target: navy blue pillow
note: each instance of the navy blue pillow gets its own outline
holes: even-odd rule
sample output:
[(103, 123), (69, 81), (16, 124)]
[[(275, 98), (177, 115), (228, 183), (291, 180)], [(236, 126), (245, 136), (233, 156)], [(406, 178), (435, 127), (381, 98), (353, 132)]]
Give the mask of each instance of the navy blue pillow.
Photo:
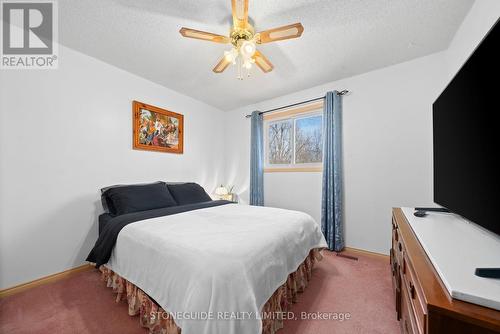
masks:
[(104, 192), (103, 195), (108, 203), (108, 207), (111, 214), (120, 215), (133, 212), (150, 210), (167, 207), (176, 206), (177, 204), (175, 200), (172, 196), (167, 186), (164, 182), (154, 183), (155, 184), (138, 185), (122, 186), (109, 189)]
[(146, 185), (157, 184), (161, 183), (166, 184), (165, 182), (161, 181), (157, 181), (155, 182), (150, 183), (130, 184), (120, 184), (109, 186), (102, 188), (101, 189), (101, 203), (104, 210), (104, 213), (108, 213), (112, 215), (116, 215), (116, 209), (115, 209), (111, 200), (107, 195), (109, 190), (114, 188), (129, 187), (141, 186)]
[(184, 205), (203, 202), (212, 201), (211, 197), (209, 196), (201, 186), (195, 183), (184, 183), (180, 184), (168, 184), (168, 187), (171, 193), (178, 205)]

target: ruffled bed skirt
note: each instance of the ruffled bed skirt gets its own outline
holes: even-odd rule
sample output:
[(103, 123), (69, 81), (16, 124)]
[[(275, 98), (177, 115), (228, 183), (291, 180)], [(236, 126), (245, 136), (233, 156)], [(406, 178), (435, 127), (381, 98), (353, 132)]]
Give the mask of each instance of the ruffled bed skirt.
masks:
[[(126, 301), (128, 304), (128, 312), (130, 316), (134, 316), (139, 315), (140, 325), (149, 329), (150, 334), (181, 334), (181, 329), (176, 324), (172, 316), (155, 303), (150, 297), (136, 286), (112, 271), (104, 265), (100, 266), (101, 275), (101, 279), (106, 282), (107, 287), (111, 287), (116, 294), (116, 302)], [(322, 259), (319, 249), (313, 249), (295, 272), (291, 273), (288, 277), (286, 283), (280, 286), (269, 299), (263, 307), (262, 313), (268, 315), (278, 315), (276, 316), (266, 316), (262, 317), (262, 334), (273, 334), (283, 327), (283, 319), (279, 316), (290, 309), (290, 305), (297, 302), (297, 293), (304, 291), (311, 277), (314, 263)]]

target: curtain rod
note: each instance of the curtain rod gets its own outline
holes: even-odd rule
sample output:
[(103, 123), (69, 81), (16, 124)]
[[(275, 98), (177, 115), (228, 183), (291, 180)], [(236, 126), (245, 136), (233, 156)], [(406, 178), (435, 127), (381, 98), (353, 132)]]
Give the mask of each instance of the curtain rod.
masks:
[[(259, 111), (259, 115), (275, 111), (292, 107), (299, 105), (308, 103), (324, 99), (325, 98), (324, 96), (322, 97), (314, 98), (312, 99), (296, 103), (275, 108), (268, 110), (260, 112)], [(349, 91), (347, 90), (343, 90), (339, 92), (338, 91), (338, 95), (345, 95), (349, 93)], [(247, 115), (244, 117), (249, 118), (251, 117), (251, 115)]]

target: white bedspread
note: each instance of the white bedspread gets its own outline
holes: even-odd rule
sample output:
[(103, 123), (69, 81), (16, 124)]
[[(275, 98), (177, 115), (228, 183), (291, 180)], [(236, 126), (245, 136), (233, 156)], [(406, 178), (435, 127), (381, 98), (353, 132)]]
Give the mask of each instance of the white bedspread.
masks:
[[(150, 296), (164, 309), (174, 315), (176, 324), (181, 328), (183, 334), (257, 334), (261, 332), (261, 320), (255, 316), (278, 287), (283, 284), (290, 273), (296, 270), (313, 248), (327, 246), (319, 225), (308, 215), (301, 212), (272, 208), (231, 204), (186, 212), (174, 215), (146, 220), (130, 224), (121, 230), (111, 257), (107, 265), (111, 269), (140, 288)], [(199, 320), (208, 316), (211, 320)]]

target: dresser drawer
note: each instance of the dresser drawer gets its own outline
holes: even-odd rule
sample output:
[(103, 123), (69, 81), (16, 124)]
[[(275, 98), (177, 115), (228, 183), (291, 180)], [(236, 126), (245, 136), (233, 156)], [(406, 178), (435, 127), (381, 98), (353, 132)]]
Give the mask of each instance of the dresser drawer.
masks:
[(397, 263), (402, 265), (403, 261), (403, 258), (404, 246), (401, 239), (399, 230), (398, 226), (393, 217), (392, 226), (392, 248), (394, 253), (393, 254)]
[(392, 276), (393, 296), (394, 294), (395, 302), (396, 316), (397, 320), (401, 320), (401, 282), (400, 278), (401, 276), (400, 271), (400, 267), (395, 258), (394, 251), (391, 247), (390, 252), (390, 261)]
[(400, 323), (403, 334), (420, 334), (412, 308), (411, 302), (407, 291), (403, 286), (401, 296), (402, 301), (401, 306), (402, 314)]
[(426, 333), (426, 328), (427, 312), (425, 300), (421, 288), (418, 284), (414, 271), (409, 262), (406, 253), (404, 256), (402, 270), (403, 274), (402, 280), (401, 289), (405, 291), (409, 301), (409, 306), (413, 311), (414, 316), (416, 324), (418, 331), (417, 333), (424, 334)]

